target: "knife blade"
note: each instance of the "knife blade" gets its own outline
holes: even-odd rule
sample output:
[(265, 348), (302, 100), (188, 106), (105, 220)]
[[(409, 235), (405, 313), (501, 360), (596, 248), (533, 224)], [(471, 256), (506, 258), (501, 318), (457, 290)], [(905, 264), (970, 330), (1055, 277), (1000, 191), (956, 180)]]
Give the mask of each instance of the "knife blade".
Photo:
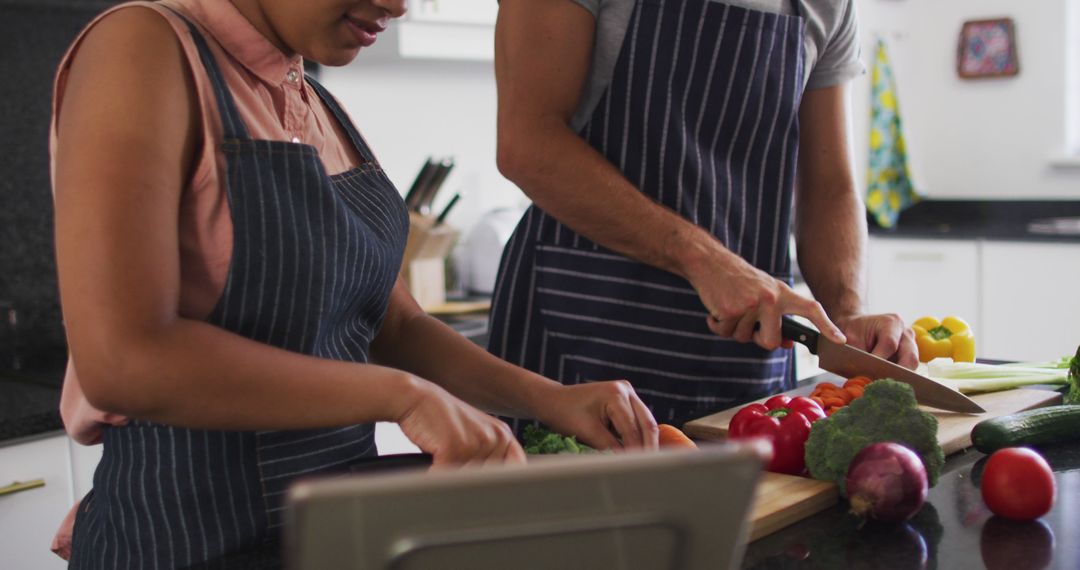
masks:
[(918, 403), (944, 410), (968, 413), (984, 413), (985, 409), (963, 394), (925, 376), (849, 345), (836, 343), (824, 337), (817, 331), (786, 316), (782, 320), (781, 330), (783, 338), (805, 345), (814, 354), (818, 356), (820, 368), (847, 378), (862, 375), (873, 379), (888, 378), (903, 382), (912, 387)]

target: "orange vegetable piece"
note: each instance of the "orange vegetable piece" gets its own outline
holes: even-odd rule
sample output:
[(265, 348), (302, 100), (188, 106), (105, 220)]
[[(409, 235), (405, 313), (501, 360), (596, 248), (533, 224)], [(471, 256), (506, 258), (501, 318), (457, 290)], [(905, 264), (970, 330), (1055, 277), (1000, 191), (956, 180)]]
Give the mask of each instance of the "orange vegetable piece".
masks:
[(674, 426), (667, 424), (658, 424), (659, 438), (659, 443), (660, 447), (677, 447), (697, 449), (698, 446), (687, 436), (680, 430)]
[(811, 396), (810, 399), (814, 401), (821, 406), (824, 411), (825, 406), (823, 398), (822, 398), (818, 396)]
[(845, 387), (845, 391), (852, 395), (852, 399), (859, 398), (863, 396), (864, 391), (864, 387), (855, 385), (849, 387)]
[(859, 385), (864, 387), (872, 382), (868, 377), (864, 376), (856, 376), (846, 381), (843, 387), (847, 388), (854, 385)]
[(847, 402), (841, 398), (837, 397), (827, 397), (822, 399), (827, 409), (830, 407), (837, 408), (845, 406)]

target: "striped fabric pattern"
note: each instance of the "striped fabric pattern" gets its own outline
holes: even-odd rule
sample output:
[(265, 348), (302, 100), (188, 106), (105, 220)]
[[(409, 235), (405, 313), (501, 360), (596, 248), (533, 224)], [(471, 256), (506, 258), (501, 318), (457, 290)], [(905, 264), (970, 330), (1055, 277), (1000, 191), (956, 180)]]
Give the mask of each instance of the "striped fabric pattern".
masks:
[[(191, 26), (205, 69), (215, 86), (224, 129), (229, 203), (234, 227), (233, 255), (225, 289), (208, 322), (253, 340), (299, 353), (352, 362), (368, 362), (370, 344), (380, 328), (399, 269), (409, 222), (403, 201), (338, 103), (310, 77), (308, 82), (347, 131), (364, 162), (355, 169), (328, 177), (315, 149), (301, 144), (251, 139), (201, 34)], [(94, 478), (94, 491), (85, 499), (76, 520), (72, 568), (171, 568), (194, 564), (234, 552), (253, 549), (277, 538), (287, 486), (298, 477), (347, 471), (356, 460), (376, 454), (373, 425), (294, 431), (244, 432), (188, 430), (137, 420), (124, 427), (105, 431), (104, 454)]]
[[(798, 139), (798, 110), (803, 87), (803, 18), (756, 11), (707, 0), (638, 0), (608, 90), (580, 135), (646, 195), (710, 232), (754, 266), (782, 280), (791, 281), (789, 241)], [(685, 280), (600, 247), (535, 206), (528, 210), (505, 249), (494, 296), (489, 350), (500, 357), (566, 383), (625, 378), (633, 384), (660, 422), (682, 422), (789, 386), (794, 377), (788, 351), (767, 352), (755, 346), (718, 338), (706, 326), (707, 312), (693, 287)]]

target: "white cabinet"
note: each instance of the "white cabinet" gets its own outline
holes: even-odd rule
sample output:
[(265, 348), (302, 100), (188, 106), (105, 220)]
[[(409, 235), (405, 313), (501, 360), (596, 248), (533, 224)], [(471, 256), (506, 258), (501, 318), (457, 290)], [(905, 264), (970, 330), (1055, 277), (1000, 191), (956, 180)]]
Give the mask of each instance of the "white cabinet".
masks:
[(1074, 354), (1080, 341), (1080, 244), (984, 242), (982, 247), (983, 331), (977, 339), (978, 354), (996, 358), (1015, 360), (1046, 360)]
[(0, 559), (4, 568), (19, 569), (33, 569), (66, 568), (66, 563), (50, 551), (51, 542), (56, 530), (73, 503), (69, 459), (68, 438), (62, 434), (0, 448), (0, 489), (16, 481), (23, 482), (44, 479), (44, 486), (0, 496)]
[(950, 315), (961, 316), (970, 322), (978, 339), (981, 333), (982, 325), (979, 318), (979, 247), (976, 241), (915, 239), (870, 238), (868, 252), (868, 276), (867, 307), (871, 313), (897, 313), (908, 324), (923, 316), (935, 316), (939, 318)]
[(935, 239), (927, 240), (872, 237), (869, 246), (868, 311), (897, 313), (909, 323), (922, 315), (942, 316), (959, 315), (972, 324), (976, 337), (977, 357), (1027, 361), (1048, 360), (1074, 354), (1080, 339), (1080, 243), (1018, 242)]
[(101, 444), (86, 446), (69, 439), (74, 498), (80, 501), (93, 486), (93, 475), (102, 456), (103, 448)]
[(362, 62), (410, 59), (476, 62), (492, 62), (494, 57), (494, 26), (499, 5), (493, 0), (409, 0), (407, 16), (390, 24), (386, 31), (381, 34), (374, 45), (364, 50), (360, 57)]

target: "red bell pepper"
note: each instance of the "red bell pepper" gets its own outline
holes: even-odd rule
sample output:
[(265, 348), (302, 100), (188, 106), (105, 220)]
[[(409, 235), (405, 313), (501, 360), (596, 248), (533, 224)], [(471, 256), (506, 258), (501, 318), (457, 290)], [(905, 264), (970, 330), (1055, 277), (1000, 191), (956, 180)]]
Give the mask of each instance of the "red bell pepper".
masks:
[(750, 404), (739, 410), (729, 423), (728, 436), (732, 439), (759, 437), (769, 440), (773, 447), (773, 457), (767, 467), (769, 471), (797, 475), (802, 474), (805, 469), (805, 443), (809, 435), (811, 423), (825, 417), (825, 413), (816, 402), (807, 398), (799, 397), (791, 399), (785, 396), (777, 396), (762, 404)]

